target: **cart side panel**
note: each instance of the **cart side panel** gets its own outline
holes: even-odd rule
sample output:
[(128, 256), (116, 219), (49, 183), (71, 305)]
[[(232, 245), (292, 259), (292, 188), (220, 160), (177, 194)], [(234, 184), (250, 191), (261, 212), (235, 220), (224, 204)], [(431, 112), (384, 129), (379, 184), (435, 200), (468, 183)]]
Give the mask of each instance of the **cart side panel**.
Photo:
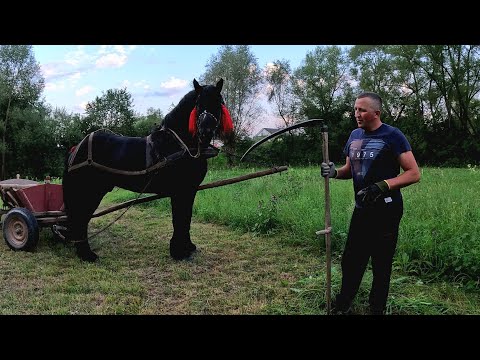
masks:
[(47, 192), (46, 196), (47, 202), (47, 211), (64, 211), (63, 186), (59, 184), (52, 184), (48, 183), (50, 184), (45, 184), (46, 192)]
[(23, 207), (24, 207), (35, 213), (38, 213), (50, 211), (64, 211), (63, 194), (63, 190), (62, 185), (56, 184), (41, 184), (41, 185), (15, 190), (16, 195), (20, 201)]

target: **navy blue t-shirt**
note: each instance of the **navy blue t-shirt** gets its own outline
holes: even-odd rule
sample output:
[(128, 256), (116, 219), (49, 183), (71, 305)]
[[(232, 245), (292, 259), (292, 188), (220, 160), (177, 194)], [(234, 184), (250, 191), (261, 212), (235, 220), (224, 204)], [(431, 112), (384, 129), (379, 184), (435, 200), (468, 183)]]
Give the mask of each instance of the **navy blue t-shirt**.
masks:
[[(384, 123), (379, 128), (372, 132), (368, 132), (360, 128), (353, 130), (345, 146), (344, 151), (345, 155), (349, 157), (354, 186), (356, 207), (363, 207), (357, 198), (357, 192), (366, 187), (377, 182), (398, 176), (400, 172), (400, 166), (398, 160), (398, 156), (404, 152), (411, 151), (411, 147), (405, 136), (399, 129)], [(383, 197), (376, 202), (385, 203), (393, 203), (402, 202), (401, 191), (399, 189), (390, 191)]]

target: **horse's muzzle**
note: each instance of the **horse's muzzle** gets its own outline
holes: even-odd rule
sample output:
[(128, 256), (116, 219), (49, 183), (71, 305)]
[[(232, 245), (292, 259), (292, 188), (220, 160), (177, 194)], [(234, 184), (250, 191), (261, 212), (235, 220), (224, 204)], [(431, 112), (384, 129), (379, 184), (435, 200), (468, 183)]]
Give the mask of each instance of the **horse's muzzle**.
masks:
[(212, 114), (204, 110), (198, 117), (198, 137), (201, 144), (205, 145), (209, 144), (213, 137), (215, 132), (219, 125), (218, 118)]
[(199, 132), (198, 137), (200, 144), (207, 146), (211, 141), (214, 135), (214, 130), (206, 130), (202, 132)]

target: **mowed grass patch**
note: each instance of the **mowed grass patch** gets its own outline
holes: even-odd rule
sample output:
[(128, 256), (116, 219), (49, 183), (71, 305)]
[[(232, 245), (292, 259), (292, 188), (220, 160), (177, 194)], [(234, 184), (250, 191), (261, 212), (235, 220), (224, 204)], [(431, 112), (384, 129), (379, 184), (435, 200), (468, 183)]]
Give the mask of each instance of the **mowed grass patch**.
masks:
[[(245, 233), (214, 224), (192, 222), (192, 238), (200, 250), (190, 261), (174, 261), (169, 255), (169, 241), (172, 234), (170, 214), (152, 209), (131, 208), (120, 220), (91, 240), (92, 247), (100, 257), (100, 261), (94, 264), (84, 263), (77, 258), (72, 246), (56, 242), (48, 229), (43, 229), (37, 250), (32, 253), (11, 251), (4, 243), (0, 246), (0, 314), (138, 314), (142, 315), (185, 314), (219, 314), (223, 315), (270, 314), (324, 315), (326, 285), (324, 256), (322, 252), (323, 238), (318, 239), (317, 246), (302, 246), (297, 243), (293, 244), (279, 235), (265, 236), (252, 233)], [(476, 294), (465, 292), (463, 288), (447, 283), (425, 283), (413, 276), (405, 276), (394, 270), (388, 310), (388, 314), (480, 314), (480, 300)], [(367, 301), (372, 272), (368, 270), (353, 306), (356, 314), (367, 314)], [(339, 257), (334, 255), (332, 267), (332, 296), (339, 290), (341, 281)], [(94, 232), (107, 226), (117, 215), (113, 213), (93, 220), (89, 232)]]
[[(273, 243), (276, 239), (258, 237), (252, 234), (244, 234), (219, 226), (200, 223), (192, 223), (192, 235), (200, 249), (191, 261), (174, 261), (169, 254), (169, 241), (172, 234), (171, 217), (165, 214), (132, 208), (115, 224), (91, 240), (91, 245), (100, 257), (100, 262), (93, 264), (81, 262), (75, 255), (73, 247), (56, 242), (48, 229), (42, 230), (38, 249), (32, 253), (11, 251), (4, 242), (0, 247), (0, 314), (244, 314), (301, 313), (311, 306), (291, 290), (293, 284), (317, 271), (318, 259), (298, 246), (286, 251)], [(116, 214), (110, 214), (91, 221), (90, 233), (102, 228), (115, 218)], [(310, 308), (309, 313), (322, 313), (323, 308)]]

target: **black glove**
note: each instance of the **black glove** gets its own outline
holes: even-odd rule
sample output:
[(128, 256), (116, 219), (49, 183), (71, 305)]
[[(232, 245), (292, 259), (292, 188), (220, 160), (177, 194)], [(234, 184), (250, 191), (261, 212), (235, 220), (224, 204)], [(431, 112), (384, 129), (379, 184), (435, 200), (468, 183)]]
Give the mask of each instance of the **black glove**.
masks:
[(322, 162), (321, 165), (321, 176), (323, 177), (336, 178), (337, 174), (337, 171), (333, 162), (329, 162), (328, 164), (324, 162)]
[(361, 203), (366, 206), (372, 205), (383, 195), (389, 191), (389, 187), (386, 181), (383, 180), (360, 190), (357, 194)]

